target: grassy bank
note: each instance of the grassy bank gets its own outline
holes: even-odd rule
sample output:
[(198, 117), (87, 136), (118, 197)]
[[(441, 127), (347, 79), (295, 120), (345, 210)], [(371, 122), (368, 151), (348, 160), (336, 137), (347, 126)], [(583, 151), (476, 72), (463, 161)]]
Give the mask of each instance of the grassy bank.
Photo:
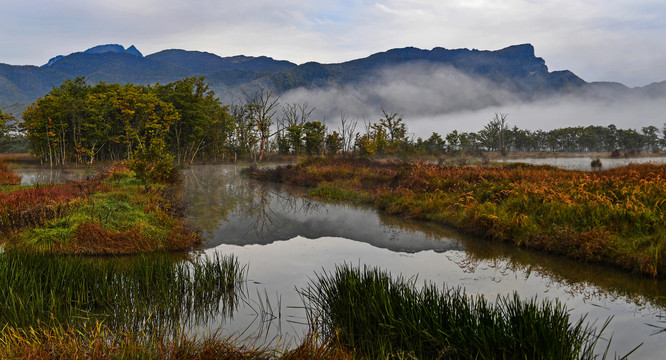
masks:
[(0, 194), (0, 226), (6, 251), (17, 250), (36, 252), (100, 255), (105, 254), (131, 254), (160, 251), (177, 251), (191, 248), (201, 241), (200, 237), (183, 223), (183, 207), (181, 190), (178, 184), (154, 184), (148, 187), (135, 178), (134, 174), (122, 165), (117, 164), (99, 174), (86, 180), (46, 186), (16, 187), (5, 188)]
[(430, 220), (451, 225), (463, 231), (489, 239), (511, 242), (519, 246), (549, 251), (584, 261), (607, 263), (654, 277), (663, 277), (666, 273), (666, 224), (664, 220), (666, 201), (666, 166), (649, 164), (635, 165), (598, 172), (579, 172), (563, 170), (547, 166), (515, 165), (477, 166), (442, 166), (420, 163), (381, 162), (361, 159), (310, 159), (298, 165), (252, 171), (252, 176), (261, 179), (314, 187), (310, 194), (315, 197), (328, 200), (370, 203), (389, 213)]
[(160, 331), (146, 332), (113, 331), (102, 323), (95, 323), (83, 327), (75, 328), (69, 326), (47, 327), (42, 326), (29, 329), (21, 329), (6, 327), (0, 331), (0, 359), (114, 359), (118, 360), (131, 359), (157, 359), (236, 360), (308, 360), (312, 359), (345, 360), (353, 359), (351, 354), (330, 343), (321, 343), (312, 336), (308, 336), (296, 349), (269, 348), (261, 345), (243, 345), (241, 339), (221, 335), (217, 333), (196, 336), (181, 330), (175, 334)]
[(521, 301), (516, 294), (512, 297), (499, 297), (493, 305), (482, 297), (467, 296), (461, 289), (440, 290), (430, 283), (418, 288), (414, 279), (393, 278), (387, 273), (375, 268), (358, 268), (346, 265), (338, 267), (333, 273), (325, 273), (312, 280), (308, 288), (301, 291), (314, 323), (324, 337), (360, 358), (375, 359), (399, 358), (438, 359), (596, 359), (595, 347), (603, 329), (598, 331), (589, 327), (582, 318), (574, 322), (565, 307), (556, 302)]

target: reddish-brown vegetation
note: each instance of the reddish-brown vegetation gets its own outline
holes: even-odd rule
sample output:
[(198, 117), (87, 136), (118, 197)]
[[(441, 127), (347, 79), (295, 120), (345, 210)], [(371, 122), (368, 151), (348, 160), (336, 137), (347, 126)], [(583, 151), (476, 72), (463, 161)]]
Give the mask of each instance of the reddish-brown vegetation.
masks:
[(185, 225), (182, 219), (184, 214), (181, 196), (179, 190), (165, 186), (158, 189), (152, 188), (147, 189), (139, 183), (132, 183), (131, 173), (124, 165), (114, 164), (110, 168), (87, 180), (47, 186), (39, 186), (0, 193), (0, 229), (8, 245), (12, 248), (44, 252), (97, 255), (116, 254), (120, 255), (159, 251), (174, 251), (185, 250), (201, 242), (200, 236)]
[(15, 174), (11, 172), (7, 165), (0, 158), (0, 185), (15, 185), (20, 184), (21, 180), (21, 176)]
[(499, 166), (442, 166), (433, 164), (385, 162), (349, 159), (313, 159), (296, 166), (250, 172), (256, 178), (308, 186), (319, 186), (310, 194), (326, 199), (365, 201), (372, 203), (389, 213), (432, 220), (452, 225), (464, 231), (489, 239), (513, 242), (518, 245), (566, 255), (580, 260), (606, 262), (652, 276), (664, 276), (666, 272), (666, 225), (664, 219), (666, 204), (666, 166), (649, 164), (635, 165), (598, 172), (584, 172), (568, 171), (546, 166), (515, 165)]
[(28, 227), (38, 226), (51, 219), (60, 217), (77, 204), (76, 200), (87, 197), (103, 188), (103, 183), (98, 178), (93, 180), (71, 182), (71, 183), (24, 189), (0, 194), (0, 231), (6, 234)]

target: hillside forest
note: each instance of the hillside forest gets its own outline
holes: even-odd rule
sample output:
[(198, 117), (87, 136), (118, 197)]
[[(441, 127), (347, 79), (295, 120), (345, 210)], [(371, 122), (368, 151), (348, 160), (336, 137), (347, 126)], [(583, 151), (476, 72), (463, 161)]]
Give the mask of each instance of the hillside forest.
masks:
[(402, 115), (385, 109), (377, 121), (353, 119), (341, 112), (337, 129), (329, 129), (324, 120), (313, 118), (314, 107), (306, 103), (281, 103), (278, 96), (262, 87), (243, 91), (244, 99), (234, 104), (222, 104), (203, 77), (190, 77), (163, 85), (108, 84), (103, 82), (93, 85), (87, 84), (84, 77), (66, 81), (32, 104), (19, 119), (0, 110), (0, 151), (17, 152), (29, 145), (32, 153), (44, 163), (54, 165), (130, 159), (139, 151), (166, 152), (179, 164), (207, 161), (227, 161), (241, 158), (261, 161), (268, 155), (280, 154), (311, 155), (354, 153), (362, 156), (387, 155), (412, 156), (478, 154), (488, 151), (509, 152), (594, 152), (623, 153), (656, 152), (666, 149), (666, 127), (647, 126), (640, 129), (619, 129), (613, 125), (559, 128), (550, 131), (521, 129), (509, 126), (508, 114), (490, 114), (489, 122), (478, 132), (459, 132), (455, 130), (443, 135), (434, 132), (427, 139), (411, 137)]

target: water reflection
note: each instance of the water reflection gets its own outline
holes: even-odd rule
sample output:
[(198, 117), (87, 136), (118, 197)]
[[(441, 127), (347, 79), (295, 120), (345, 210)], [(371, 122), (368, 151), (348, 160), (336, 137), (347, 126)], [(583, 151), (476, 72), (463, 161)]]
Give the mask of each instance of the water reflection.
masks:
[(395, 251), (412, 252), (427, 250), (445, 251), (462, 248), (454, 233), (439, 226), (438, 233), (421, 229), (424, 223), (405, 221), (392, 217), (378, 216), (374, 210), (360, 209), (342, 205), (323, 204), (303, 197), (305, 189), (296, 188), (252, 181), (240, 175), (241, 169), (236, 167), (196, 166), (185, 171), (187, 200), (190, 209), (190, 219), (198, 228), (204, 230), (208, 248), (224, 244), (246, 245), (255, 244), (264, 245), (300, 236), (315, 238), (324, 236), (345, 237)]
[[(592, 170), (591, 163), (596, 157), (583, 156), (581, 157), (551, 158), (530, 158), (508, 159), (503, 161), (508, 162), (517, 162), (530, 164), (549, 165), (570, 170), (579, 170), (588, 171)], [(666, 157), (660, 157), (650, 157), (606, 158), (601, 158), (602, 169), (609, 169), (628, 165), (629, 164), (649, 163), (660, 164), (666, 164)]]
[(15, 173), (22, 176), (21, 185), (49, 184), (60, 183), (73, 180), (82, 180), (96, 173), (98, 169), (84, 167), (82, 168), (16, 168), (11, 170)]
[(614, 334), (612, 351), (626, 352), (644, 341), (644, 346), (635, 354), (637, 358), (658, 358), (664, 354), (660, 344), (666, 334), (660, 332), (663, 327), (666, 287), (665, 281), (643, 278), (604, 266), (582, 263), (555, 256), (463, 236), (448, 228), (431, 223), (407, 220), (380, 214), (371, 209), (325, 204), (303, 198), (304, 189), (254, 182), (240, 175), (241, 168), (230, 166), (197, 166), (185, 171), (187, 191), (191, 212), (191, 221), (204, 231), (208, 249), (206, 253), (233, 253), (243, 262), (249, 263), (248, 294), (254, 294), (254, 300), (247, 300), (234, 314), (234, 321), (225, 323), (226, 332), (250, 334), (249, 328), (261, 326), (263, 338), (279, 339), (283, 342), (300, 338), (307, 329), (307, 321), (296, 288), (303, 288), (314, 273), (332, 269), (342, 262), (381, 267), (391, 272), (451, 286), (463, 286), (468, 293), (482, 294), (491, 299), (517, 291), (524, 299), (533, 297), (559, 299), (577, 315), (589, 314), (588, 320), (602, 322), (611, 316), (615, 317), (606, 335)]

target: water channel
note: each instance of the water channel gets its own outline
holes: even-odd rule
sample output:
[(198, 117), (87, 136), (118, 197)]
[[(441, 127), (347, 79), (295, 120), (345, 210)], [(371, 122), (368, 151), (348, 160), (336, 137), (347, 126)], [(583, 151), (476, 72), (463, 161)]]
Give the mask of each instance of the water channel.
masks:
[[(338, 264), (377, 266), (403, 277), (417, 277), (418, 283), (433, 282), (443, 287), (463, 287), (468, 294), (482, 294), (489, 299), (518, 292), (522, 298), (556, 299), (567, 305), (575, 320), (586, 314), (588, 322), (600, 327), (611, 316), (612, 320), (599, 345), (599, 352), (603, 352), (612, 335), (610, 354), (622, 355), (642, 343), (631, 359), (657, 359), (666, 357), (666, 281), (644, 278), (604, 266), (582, 263), (539, 252), (529, 251), (466, 236), (446, 227), (427, 222), (408, 220), (382, 214), (373, 209), (318, 202), (304, 197), (306, 189), (254, 181), (241, 174), (243, 167), (230, 165), (198, 165), (184, 170), (186, 198), (189, 204), (189, 221), (203, 232), (206, 242), (202, 255), (233, 254), (248, 267), (248, 278), (239, 307), (225, 317), (220, 316), (197, 327), (200, 332), (221, 328), (225, 334), (260, 343), (297, 343), (308, 330), (308, 321), (298, 289), (305, 288), (314, 275), (333, 271)], [(25, 174), (20, 168), (16, 173)]]
[(224, 324), (227, 331), (249, 334), (246, 329), (260, 329), (264, 340), (280, 337), (282, 341), (299, 338), (307, 329), (307, 321), (297, 289), (305, 287), (315, 274), (333, 270), (337, 264), (378, 266), (396, 275), (401, 274), (405, 277), (417, 276), (419, 282), (428, 281), (448, 287), (464, 287), (468, 294), (482, 294), (489, 299), (518, 292), (522, 298), (557, 299), (565, 304), (577, 318), (585, 314), (589, 322), (601, 326), (607, 318), (614, 317), (604, 335), (605, 340), (612, 336), (611, 353), (622, 355), (642, 343), (641, 347), (631, 358), (653, 359), (666, 357), (666, 332), (660, 332), (666, 325), (666, 281), (643, 278), (607, 267), (581, 263), (542, 253), (524, 250), (462, 235), (451, 229), (427, 222), (411, 221), (384, 215), (372, 209), (324, 203), (303, 198), (304, 189), (254, 181), (242, 176), (240, 166), (194, 166), (184, 171), (187, 197), (191, 207), (190, 220), (203, 231), (207, 242), (205, 253), (232, 253), (249, 266), (248, 293), (257, 295), (238, 309), (232, 322)]

